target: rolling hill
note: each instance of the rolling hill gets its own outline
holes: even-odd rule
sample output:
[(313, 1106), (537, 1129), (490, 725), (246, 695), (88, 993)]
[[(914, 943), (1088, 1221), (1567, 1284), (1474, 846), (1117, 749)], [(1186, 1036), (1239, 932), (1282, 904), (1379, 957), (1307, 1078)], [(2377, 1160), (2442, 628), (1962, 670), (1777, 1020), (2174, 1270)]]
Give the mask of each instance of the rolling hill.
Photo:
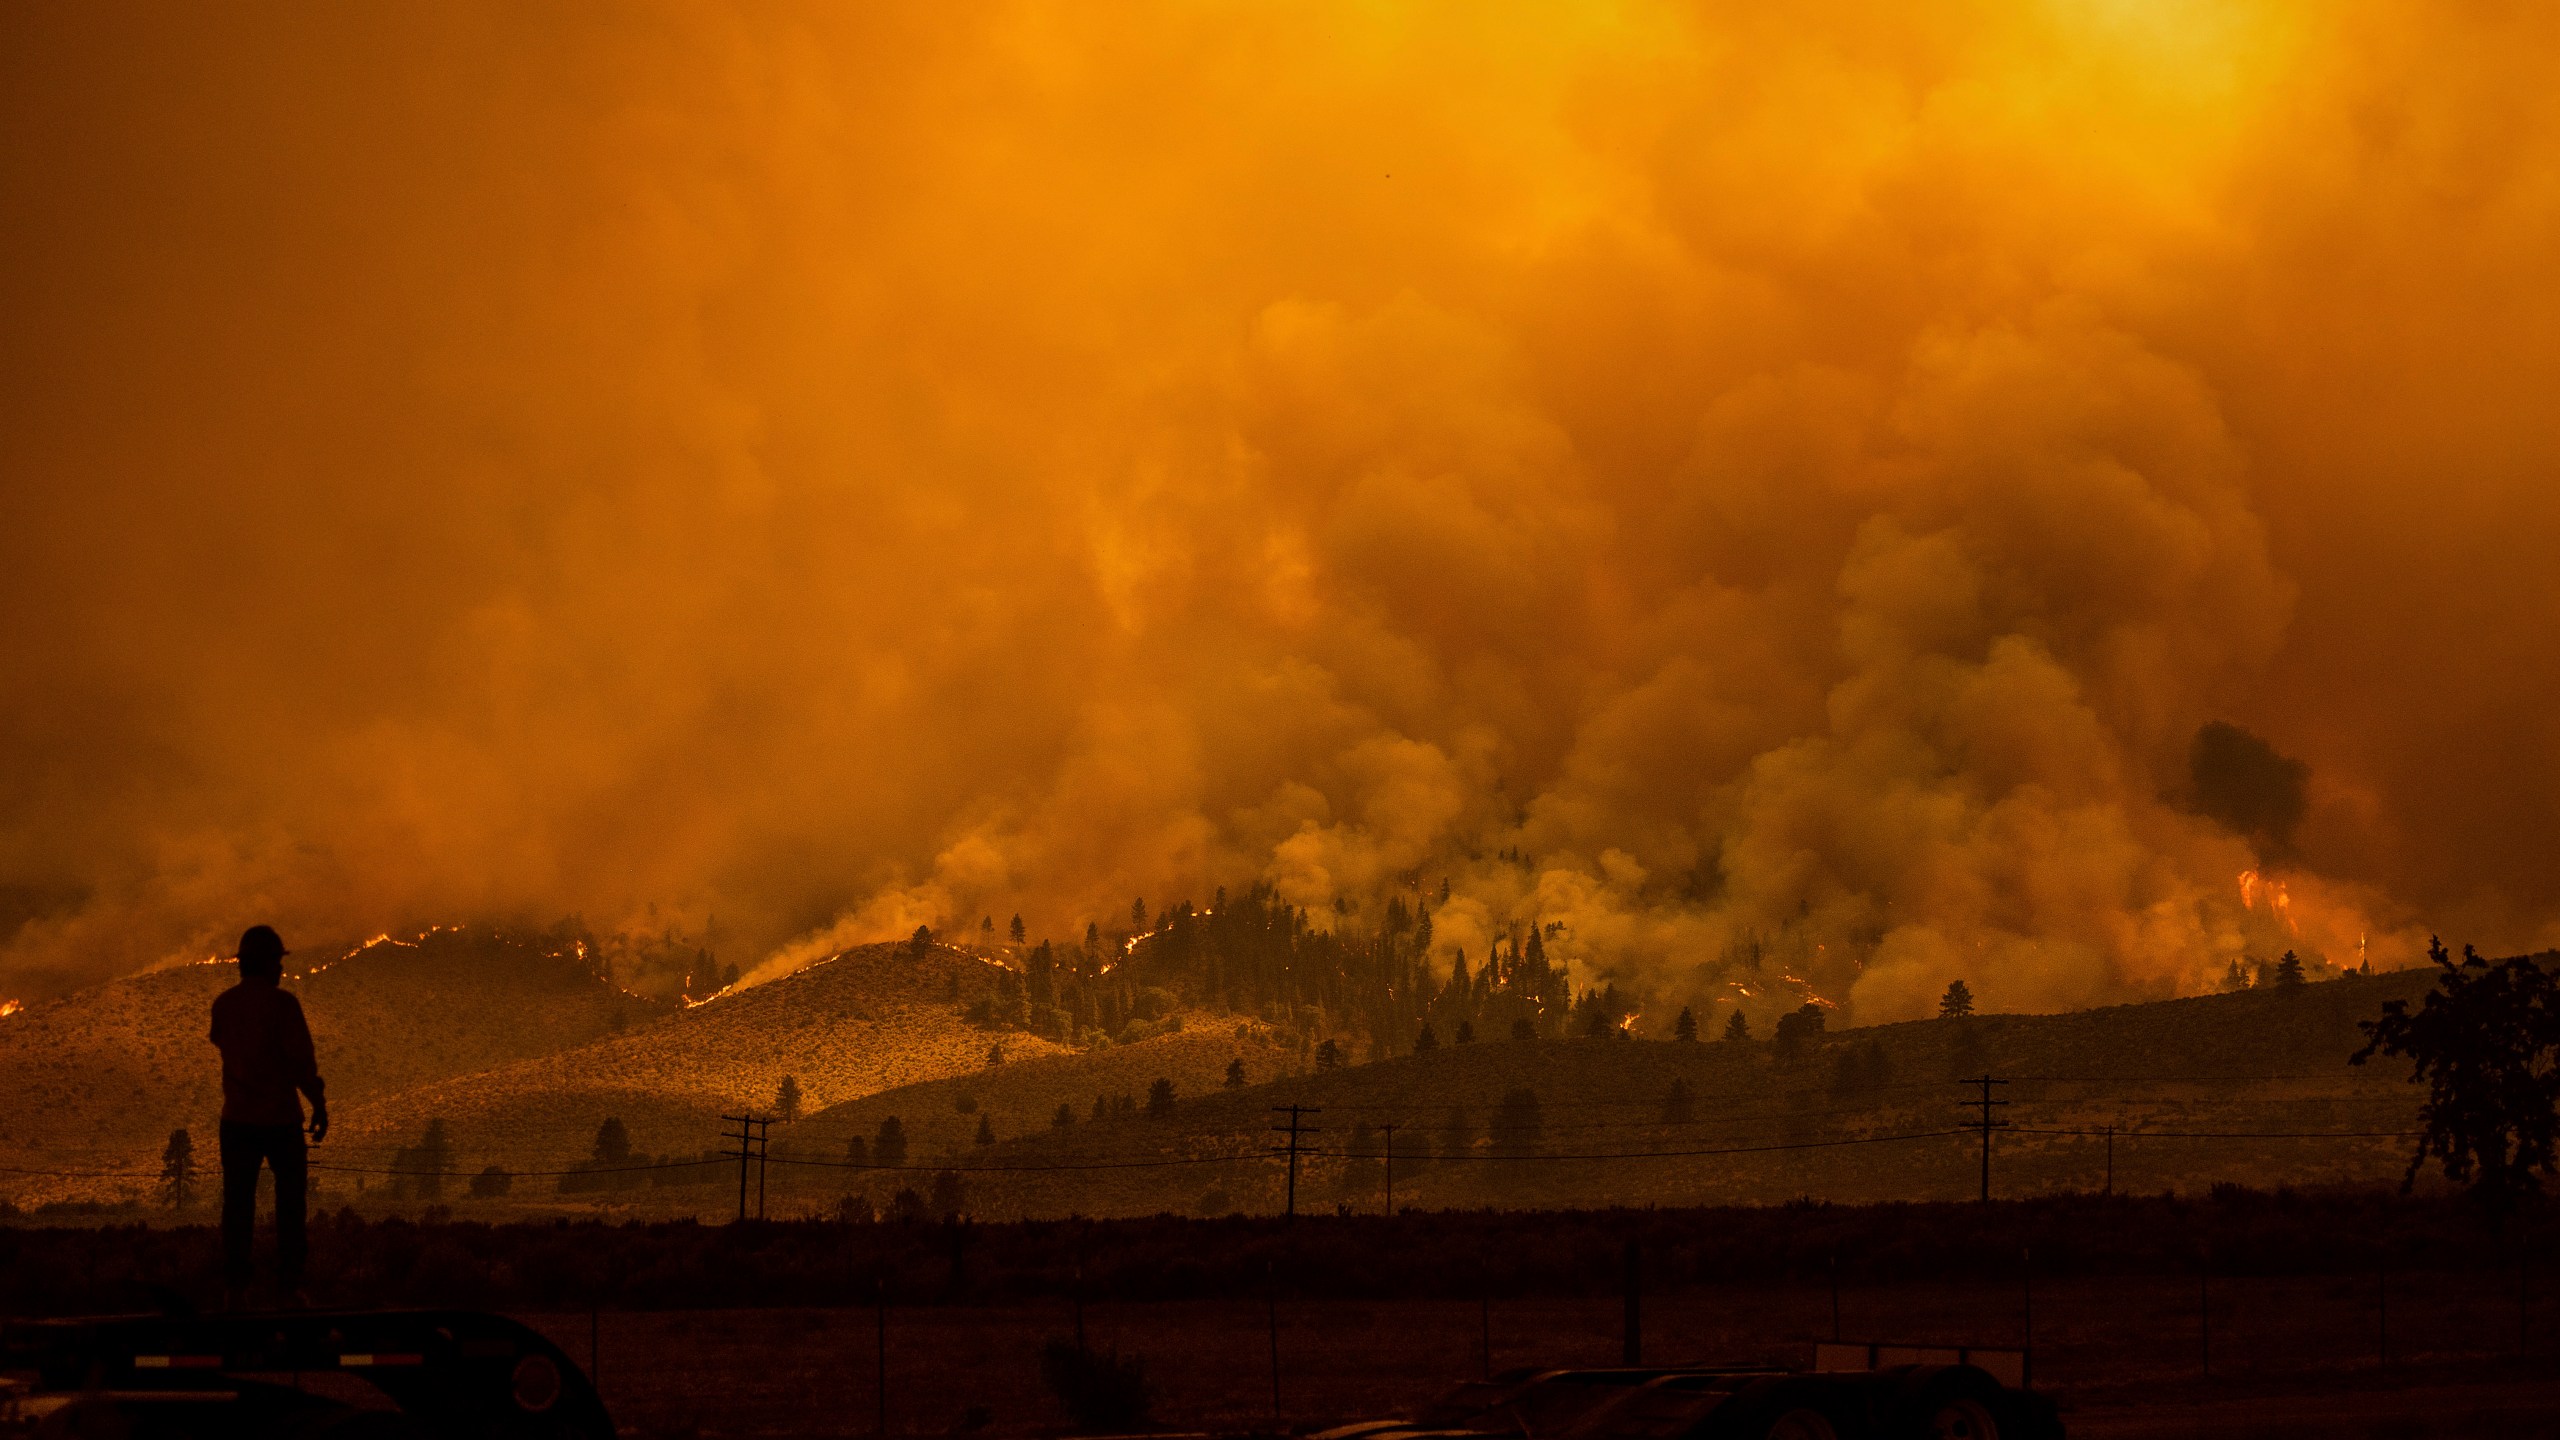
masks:
[(810, 1111), (875, 1092), (983, 1070), (992, 1044), (1023, 1058), (1067, 1053), (1054, 1042), (1024, 1033), (992, 1034), (963, 1019), (963, 1008), (992, 989), (995, 963), (954, 947), (881, 944), (851, 949), (780, 979), (686, 1008), (651, 1024), (501, 1066), (376, 1096), (343, 1111), (331, 1158), (346, 1164), (384, 1164), (398, 1146), (415, 1142), (431, 1118), (444, 1120), (463, 1172), (494, 1164), (521, 1171), (564, 1169), (587, 1156), (603, 1119), (621, 1118), (638, 1150), (691, 1155), (716, 1146), (723, 1112), (771, 1112), (782, 1078), (793, 1076)]
[[(337, 1111), (449, 1077), (490, 1069), (598, 1037), (664, 1012), (665, 1006), (610, 988), (576, 955), (532, 937), (478, 928), (440, 927), (409, 941), (382, 939), (323, 952), (341, 956), (286, 981), (302, 1000)], [(113, 982), (0, 1019), (0, 1092), (11, 1096), (0, 1124), (0, 1163), (27, 1169), (125, 1169), (156, 1160), (170, 1130), (186, 1127), (209, 1149), (220, 1106), (218, 1059), (206, 1037), (210, 1003), (237, 978), (228, 962), (182, 966)], [(31, 1183), (6, 1188), (41, 1196), (49, 1187)]]
[[(717, 1147), (722, 1113), (771, 1112), (783, 1076), (800, 1086), (805, 1118), (773, 1127), (768, 1199), (775, 1214), (829, 1212), (849, 1196), (880, 1207), (953, 1171), (971, 1212), (992, 1218), (1277, 1209), (1283, 1199), (1274, 1107), (1312, 1109), (1298, 1203), (1372, 1209), (1386, 1202), (1388, 1126), (1397, 1204), (1444, 1207), (1962, 1198), (1979, 1185), (1978, 1076), (2000, 1078), (1993, 1184), (2006, 1195), (2065, 1188), (2195, 1189), (2220, 1180), (2299, 1185), (2396, 1181), (2418, 1097), (2400, 1066), (2349, 1067), (2358, 1022), (2432, 984), (2426, 970), (2044, 1016), (1992, 1015), (1835, 1031), (1784, 1055), (1770, 1041), (1490, 1040), (1324, 1070), (1308, 1065), (1300, 1036), (1245, 1017), (1184, 1009), (1147, 1038), (1083, 1050), (970, 1022), (969, 1005), (996, 990), (997, 962), (955, 947), (862, 946), (774, 982), (657, 1017), (520, 943), (475, 936), (369, 949), (300, 981), (340, 1100), (325, 1202), (398, 1206), (379, 1173), (436, 1118), (445, 1122), (457, 1177), (497, 1164), (522, 1176), (504, 1201), (444, 1196), (485, 1213), (722, 1214), (734, 1200), (732, 1165), (644, 1173), (605, 1193), (561, 1193), (556, 1173), (586, 1158), (604, 1117), (621, 1118), (641, 1154), (695, 1162)], [(196, 1055), (201, 1008), (228, 973), (210, 967), (143, 977), (0, 1023), (0, 1067), (41, 1099), (11, 1121), (50, 1141), (38, 1168), (114, 1149), (63, 1144), (62, 1129), (131, 1106), (121, 1161), (155, 1150), (174, 1114), (211, 1114), (210, 1055)], [(904, 1168), (854, 1168), (847, 1149), (896, 1115), (909, 1138)], [(1170, 1113), (1145, 1113), (1156, 1080), (1172, 1085)]]
[[(2399, 1065), (2348, 1066), (2356, 1025), (2387, 1000), (2423, 994), (2431, 975), (2410, 973), (2048, 1016), (1990, 1016), (1844, 1030), (1784, 1059), (1772, 1045), (1597, 1039), (1478, 1042), (1364, 1065), (1299, 1073), (1257, 1026), (1186, 1029), (1182, 1049), (1133, 1046), (872, 1095), (794, 1128), (806, 1155), (840, 1160), (845, 1140), (898, 1113), (916, 1140), (905, 1171), (777, 1167), (777, 1204), (812, 1210), (849, 1191), (884, 1205), (898, 1188), (925, 1188), (939, 1166), (959, 1175), (972, 1213), (992, 1218), (1278, 1208), (1284, 1170), (1271, 1156), (1276, 1107), (1295, 1103), (1320, 1113), (1299, 1183), (1301, 1206), (1376, 1208), (1386, 1201), (1385, 1126), (1396, 1125), (1396, 1199), (1399, 1206), (1562, 1206), (1964, 1198), (1979, 1185), (1980, 1141), (1963, 1076), (2001, 1077), (1993, 1183), (2005, 1195), (2055, 1189), (2188, 1190), (2226, 1180), (2265, 1186), (2396, 1181), (2419, 1097)], [(1088, 1118), (1094, 1092), (1141, 1094), (1154, 1073), (1176, 1080), (1172, 1114)], [(1535, 1095), (1535, 1133), (1497, 1140), (1506, 1095)], [(955, 1109), (964, 1090), (994, 1123), (995, 1145), (964, 1145), (975, 1119)], [(1228, 1091), (1213, 1081), (1228, 1058), (1243, 1058), (1259, 1083)], [(1061, 1102), (1077, 1106), (1077, 1124), (1054, 1129), (1046, 1118)]]

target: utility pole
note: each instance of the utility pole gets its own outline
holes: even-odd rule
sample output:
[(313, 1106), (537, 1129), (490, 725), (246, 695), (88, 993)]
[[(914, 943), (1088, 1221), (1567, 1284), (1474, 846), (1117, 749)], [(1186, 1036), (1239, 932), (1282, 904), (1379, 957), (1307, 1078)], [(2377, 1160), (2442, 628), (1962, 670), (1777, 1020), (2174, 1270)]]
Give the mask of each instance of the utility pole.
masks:
[(1629, 1238), (1624, 1245), (1622, 1352), (1623, 1364), (1631, 1369), (1642, 1365), (1641, 1249), (1639, 1240)]
[(1271, 1127), (1274, 1133), (1283, 1133), (1287, 1136), (1285, 1149), (1273, 1151), (1287, 1157), (1286, 1218), (1293, 1220), (1295, 1211), (1295, 1191), (1302, 1148), (1300, 1139), (1320, 1132), (1320, 1127), (1304, 1124), (1305, 1118), (1322, 1113), (1320, 1107), (1308, 1107), (1293, 1103), (1288, 1105), (1271, 1107), (1274, 1114), (1286, 1114), (1289, 1120), (1285, 1126), (1276, 1125)]
[(1980, 1086), (1981, 1093), (1978, 1100), (1964, 1102), (1964, 1108), (1979, 1108), (1979, 1118), (1976, 1125), (1980, 1132), (1980, 1199), (1986, 1203), (1990, 1198), (1991, 1154), (1991, 1140), (1994, 1129), (2008, 1127), (2008, 1122), (1994, 1119), (1993, 1111), (1997, 1107), (2004, 1107), (2011, 1102), (1992, 1098), (1992, 1087), (2010, 1083), (1987, 1075), (1959, 1083)]
[(766, 1133), (771, 1121), (750, 1115), (722, 1115), (722, 1121), (737, 1128), (722, 1131), (722, 1139), (734, 1143), (735, 1149), (722, 1151), (723, 1156), (739, 1160), (738, 1220), (742, 1223), (747, 1217), (747, 1185), (751, 1163), (757, 1178), (757, 1218), (762, 1219), (764, 1211), (763, 1157), (766, 1147)]
[(1829, 1274), (1833, 1343), (1842, 1342), (1841, 1297), (1837, 1253), (1835, 1249), (1829, 1257)]
[(1393, 1122), (1387, 1122), (1382, 1125), (1385, 1153), (1385, 1214), (1390, 1218), (1394, 1217), (1393, 1188), (1394, 1135), (1398, 1125)]

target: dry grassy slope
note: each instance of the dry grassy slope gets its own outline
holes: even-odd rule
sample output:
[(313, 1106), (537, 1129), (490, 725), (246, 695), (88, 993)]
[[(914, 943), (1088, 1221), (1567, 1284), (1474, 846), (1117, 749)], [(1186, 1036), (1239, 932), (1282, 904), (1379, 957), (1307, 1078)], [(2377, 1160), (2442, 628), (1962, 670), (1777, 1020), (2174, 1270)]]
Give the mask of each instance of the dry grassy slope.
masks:
[[(974, 1136), (983, 1117), (1001, 1139), (1050, 1134), (1058, 1107), (1071, 1106), (1079, 1127), (1088, 1124), (1096, 1097), (1129, 1096), (1142, 1106), (1155, 1079), (1171, 1080), (1179, 1102), (1220, 1092), (1230, 1062), (1243, 1060), (1248, 1084), (1270, 1081), (1295, 1060), (1261, 1023), (1195, 1011), (1182, 1013), (1183, 1029), (1144, 1041), (1083, 1052), (1012, 1058), (1003, 1065), (885, 1091), (830, 1108), (774, 1137), (813, 1157), (840, 1159), (852, 1137), (873, 1138), (884, 1118), (898, 1116), (909, 1137), (913, 1162), (946, 1157), (965, 1164), (977, 1154)], [(959, 1110), (963, 1095), (976, 1102), (973, 1112)], [(1094, 1132), (1070, 1130), (1077, 1139)]]
[[(1271, 1105), (1293, 1101), (1323, 1108), (1321, 1146), (1339, 1150), (1354, 1124), (1397, 1122), (1435, 1145), (1451, 1109), (1464, 1109), (1479, 1138), (1504, 1092), (1527, 1087), (1540, 1095), (1548, 1151), (1578, 1154), (1716, 1149), (1939, 1130), (1964, 1123), (1957, 1074), (2008, 1074), (2006, 1116), (2024, 1127), (2323, 1131), (2406, 1128), (2417, 1102), (2402, 1066), (2345, 1064), (2360, 1040), (2353, 1026), (2389, 999), (2419, 996), (2431, 976), (2417, 973), (2053, 1016), (1995, 1016), (1844, 1031), (1795, 1064), (1778, 1064), (1767, 1045), (1590, 1040), (1480, 1043), (1348, 1069), (1287, 1077), (1238, 1092), (1190, 1086), (1171, 1120), (1125, 1119), (1049, 1133), (1040, 1112), (1066, 1097), (1088, 1107), (1095, 1089), (1139, 1089), (1137, 1053), (1105, 1051), (968, 1082), (998, 1118), (999, 1145), (962, 1153), (957, 1164), (1043, 1165), (1179, 1155), (1254, 1154), (1270, 1141)], [(1840, 1200), (1962, 1197), (1976, 1184), (1978, 1148), (1969, 1136), (1898, 1143), (1739, 1155), (1400, 1166), (1398, 1203), (1434, 1205), (1776, 1201), (1806, 1193)], [(1229, 1165), (969, 1176), (974, 1208), (987, 1216), (1138, 1213), (1196, 1209), (1211, 1190), (1249, 1211), (1277, 1204), (1280, 1167), (1259, 1158)], [(2126, 1189), (2194, 1188), (2223, 1178), (2265, 1184), (2395, 1179), (2407, 1148), (2400, 1140), (2123, 1139), (2116, 1144), (2116, 1183)], [(1999, 1138), (1997, 1181), (2012, 1192), (2102, 1184), (2102, 1140), (2017, 1133)], [(934, 1124), (930, 1159), (963, 1124), (949, 1103), (960, 1082), (878, 1095), (810, 1124), (829, 1144), (889, 1112)], [(1305, 1167), (1301, 1204), (1380, 1203), (1383, 1174), (1326, 1156)], [(1833, 1094), (1834, 1056), (1877, 1043), (1891, 1068), (1883, 1090)], [(811, 1183), (884, 1193), (919, 1177), (833, 1173), (808, 1177)], [(1661, 1099), (1677, 1078), (1698, 1098), (1691, 1125), (1661, 1124)], [(1227, 1029), (1193, 1032), (1250, 1056)]]
[[(617, 1019), (640, 1024), (658, 1008), (604, 986), (573, 956), (555, 954), (538, 941), (485, 930), (445, 929), (415, 941), (374, 944), (287, 981), (302, 1000), (333, 1100), (342, 1110), (387, 1093), (505, 1064), (607, 1034)], [(12, 1097), (0, 1120), (0, 1163), (63, 1168), (122, 1168), (154, 1164), (169, 1131), (184, 1125), (209, 1147), (220, 1104), (218, 1058), (206, 1039), (210, 1002), (237, 979), (234, 966), (210, 963), (126, 978), (0, 1020), (0, 1092)], [(0, 1187), (34, 1199), (48, 1187), (32, 1180)]]
[(604, 1117), (623, 1118), (638, 1150), (691, 1155), (716, 1146), (723, 1111), (771, 1111), (781, 1078), (793, 1075), (812, 1110), (884, 1089), (979, 1071), (998, 1038), (1017, 1057), (1060, 1053), (1061, 1046), (1023, 1033), (995, 1036), (966, 1022), (961, 1009), (993, 987), (994, 965), (968, 952), (940, 945), (920, 956), (899, 944), (855, 949), (779, 980), (697, 1005), (649, 1026), (483, 1073), (445, 1080), (351, 1107), (341, 1117), (340, 1156), (377, 1159), (420, 1134), (430, 1117), (443, 1117), (464, 1169), (495, 1163), (520, 1171), (560, 1168), (585, 1157)]

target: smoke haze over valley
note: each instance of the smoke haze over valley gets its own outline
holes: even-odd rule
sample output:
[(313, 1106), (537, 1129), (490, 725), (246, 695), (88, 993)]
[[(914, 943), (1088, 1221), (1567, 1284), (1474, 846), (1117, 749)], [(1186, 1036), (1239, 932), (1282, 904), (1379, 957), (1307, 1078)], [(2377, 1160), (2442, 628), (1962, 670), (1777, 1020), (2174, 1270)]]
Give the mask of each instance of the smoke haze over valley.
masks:
[(462, 919), (701, 939), (756, 977), (907, 932), (1025, 918), (1032, 940), (1261, 884), (1326, 928), (1425, 899), (1443, 952), (1547, 925), (1576, 976), (1679, 1002), (1759, 943), (1867, 1024), (1918, 1017), (1960, 976), (1991, 1010), (2051, 1010), (2213, 989), (2240, 956), (2402, 966), (2438, 931), (2498, 953), (2560, 945), (2552, 555), (2559, 552), (2560, 17), (2529, 6), (2037, 3), (1906, 12), (1818, 4), (1750, 20), (1713, 7), (694, 7), (15, 11), (0, 20), (0, 651), (0, 998), (34, 998), (216, 951), (261, 919), (296, 942)]

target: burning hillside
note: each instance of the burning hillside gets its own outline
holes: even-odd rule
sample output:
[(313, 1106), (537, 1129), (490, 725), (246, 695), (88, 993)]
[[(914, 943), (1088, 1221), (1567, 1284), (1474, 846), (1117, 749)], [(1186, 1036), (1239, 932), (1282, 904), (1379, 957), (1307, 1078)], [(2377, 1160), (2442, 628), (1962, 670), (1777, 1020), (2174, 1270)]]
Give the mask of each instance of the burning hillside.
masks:
[(1130, 903), (1264, 890), (1309, 929), (1368, 944), (1390, 899), (1432, 910), (1431, 983), (1537, 934), (1580, 989), (1830, 1002), (1869, 1020), (1922, 1015), (1961, 977), (1997, 1010), (2207, 991), (2273, 946), (2330, 969), (2408, 961), (2430, 927), (2506, 950), (2551, 942), (2560, 884), (2535, 843), (2560, 800), (2545, 559), (2560, 542), (2552, 324), (2560, 21), (2540, 7), (2015, 4), (1955, 7), (1272, 8), (338, 9), (287, 18), (20, 8), (5, 18), (0, 254), (14, 382), (0, 388), (0, 631), (13, 697), (0, 715), (0, 991), (36, 1000), (215, 949), (248, 922), (363, 936), (396, 916), (581, 917), (631, 955), (630, 989), (697, 999), (863, 943), (1026, 916), (1028, 945), (1113, 928)]

